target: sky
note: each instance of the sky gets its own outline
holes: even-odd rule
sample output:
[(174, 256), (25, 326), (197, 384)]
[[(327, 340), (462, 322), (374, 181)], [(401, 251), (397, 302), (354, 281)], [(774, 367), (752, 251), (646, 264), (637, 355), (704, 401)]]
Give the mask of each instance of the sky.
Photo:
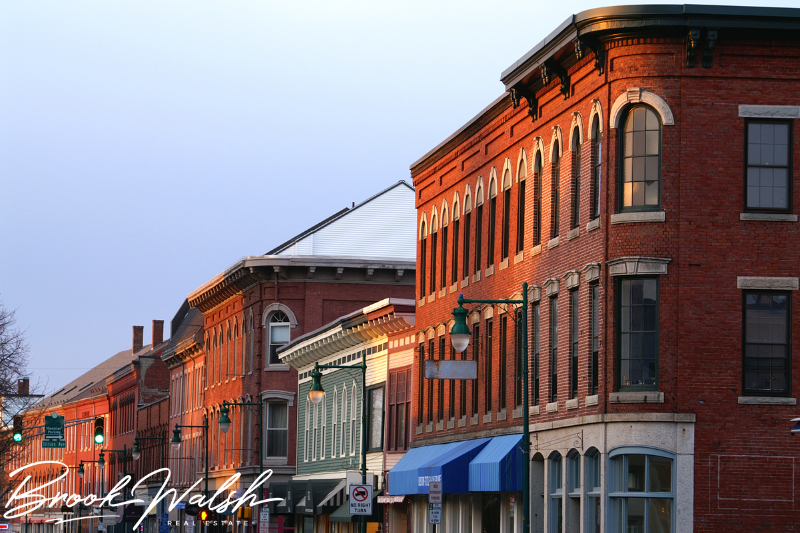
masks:
[[(615, 3), (516, 1), (255, 1), (5, 1), (0, 3), (0, 299), (12, 311), (29, 342), (31, 380), (51, 392), (131, 344), (132, 325), (145, 325), (145, 343), (150, 343), (152, 319), (171, 320), (189, 293), (244, 256), (261, 254), (344, 207), (360, 202), (401, 179), (410, 183), (409, 166), (459, 128), (505, 91), (499, 74), (574, 13)], [(800, 7), (800, 1), (771, 1), (773, 6)], [(745, 6), (755, 2), (704, 2)]]

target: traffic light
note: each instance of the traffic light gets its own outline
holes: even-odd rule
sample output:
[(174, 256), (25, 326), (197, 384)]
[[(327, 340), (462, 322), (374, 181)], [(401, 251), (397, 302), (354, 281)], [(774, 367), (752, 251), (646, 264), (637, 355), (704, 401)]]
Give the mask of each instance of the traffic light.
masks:
[(215, 512), (204, 508), (200, 509), (197, 515), (198, 520), (203, 521), (214, 521), (218, 519)]
[(21, 442), (23, 439), (23, 419), (21, 415), (15, 415), (13, 421), (13, 440), (16, 442)]
[(102, 444), (104, 441), (104, 417), (100, 416), (95, 419), (94, 424), (94, 442), (97, 444)]
[(198, 513), (200, 509), (198, 504), (192, 503), (187, 503), (184, 510), (186, 514), (192, 516), (196, 516)]

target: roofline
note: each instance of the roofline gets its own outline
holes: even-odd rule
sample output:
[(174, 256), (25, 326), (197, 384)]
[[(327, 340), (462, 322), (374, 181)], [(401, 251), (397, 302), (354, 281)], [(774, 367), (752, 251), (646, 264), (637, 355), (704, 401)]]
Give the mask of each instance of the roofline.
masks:
[(506, 92), (446, 139), (410, 166), (412, 179), (433, 165), (487, 123), (494, 119), (511, 106), (510, 89), (530, 75), (555, 53), (572, 46), (577, 36), (583, 36), (640, 32), (643, 27), (678, 28), (698, 27), (782, 30), (800, 30), (800, 8), (699, 5), (695, 4), (663, 5), (629, 5), (595, 8), (571, 15), (552, 31), (539, 43), (502, 72), (500, 78), (505, 86)]
[(350, 208), (346, 207), (335, 214), (292, 238), (275, 248), (267, 252), (265, 255), (277, 255), (289, 247), (296, 242), (309, 235), (318, 231), (334, 222), (345, 215), (361, 207), (389, 191), (401, 185), (405, 185), (413, 192), (414, 188), (402, 179), (396, 183), (377, 193), (358, 204)]

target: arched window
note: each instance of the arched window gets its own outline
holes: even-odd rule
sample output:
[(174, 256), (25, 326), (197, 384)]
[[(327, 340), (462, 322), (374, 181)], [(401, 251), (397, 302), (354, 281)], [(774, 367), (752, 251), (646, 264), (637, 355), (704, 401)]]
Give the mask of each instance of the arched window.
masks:
[(342, 392), (341, 409), (341, 434), (340, 455), (344, 456), (346, 452), (347, 426), (347, 396), (346, 387), (343, 386)]
[(533, 218), (533, 247), (537, 246), (541, 244), (541, 230), (542, 216), (541, 212), (542, 200), (542, 161), (541, 150), (536, 153), (533, 170), (534, 172), (534, 209)]
[(483, 211), (484, 196), (482, 184), (479, 184), (476, 194), (476, 219), (474, 265), (474, 272), (479, 274), (481, 270), (481, 259), (483, 248), (482, 249)]
[(208, 363), (209, 371), (206, 376), (207, 379), (206, 386), (207, 387), (214, 384), (214, 349), (216, 342), (216, 334), (212, 339), (206, 343), (206, 350), (207, 358), (209, 359)]
[(217, 367), (216, 371), (217, 375), (217, 384), (222, 383), (223, 379), (223, 349), (224, 339), (223, 334), (221, 326), (218, 331), (217, 337), (218, 341), (216, 349), (216, 355)]
[(437, 281), (437, 266), (438, 244), (438, 218), (435, 211), (432, 217), (431, 230), (430, 271), (430, 293), (435, 294), (438, 288)]
[(321, 403), (321, 442), (319, 458), (324, 459), (325, 457), (326, 442), (327, 424), (327, 395), (323, 395), (323, 399)]
[[(563, 482), (562, 473), (563, 465), (562, 456), (557, 452), (553, 452), (549, 460), (549, 516), (550, 530), (555, 532), (562, 531), (563, 517), (563, 508), (562, 504), (563, 494)], [(622, 529), (618, 531), (628, 531)]]
[(457, 192), (453, 202), (452, 215), (452, 230), (451, 234), (452, 244), (451, 273), (451, 283), (456, 284), (459, 279), (459, 254), (460, 224), (460, 210), (461, 208)]
[(268, 333), (269, 337), (268, 348), (269, 365), (282, 363), (278, 356), (277, 351), (280, 347), (288, 343), (290, 339), (290, 333), (291, 325), (288, 316), (282, 311), (275, 311), (269, 317), (269, 328)]
[(230, 355), (231, 357), (231, 336), (230, 329), (226, 327), (226, 333), (225, 356), (225, 381), (228, 381), (232, 376)]
[(426, 273), (427, 263), (427, 225), (425, 220), (423, 217), (420, 233), (420, 255), (419, 253), (420, 261), (420, 300), (424, 299), (427, 294), (426, 285), (427, 271)]
[(656, 210), (660, 207), (661, 145), (661, 123), (657, 113), (646, 105), (637, 105), (627, 111), (622, 145), (621, 186), (621, 210)]
[(584, 457), (585, 469), (585, 480), (587, 501), (586, 506), (587, 510), (586, 515), (587, 526), (586, 531), (597, 532), (601, 531), (601, 496), (602, 492), (601, 479), (601, 458), (600, 454), (596, 448), (590, 448), (586, 453)]
[(339, 408), (338, 403), (338, 392), (336, 388), (334, 388), (333, 400), (332, 429), (331, 454), (332, 458), (337, 456), (338, 432), (337, 433), (338, 425), (338, 418), (337, 416)]
[(560, 214), (560, 145), (556, 139), (553, 146), (551, 160), (551, 233), (550, 238), (553, 239), (559, 236)]
[(490, 267), (494, 265), (495, 242), (496, 232), (497, 190), (497, 183), (496, 179), (491, 179), (489, 187), (489, 195), (490, 199), (489, 212), (489, 228), (487, 252), (487, 267)]
[(319, 442), (318, 438), (319, 416), (319, 404), (312, 403), (313, 415), (313, 427), (312, 460), (316, 460), (319, 455), (318, 450)]
[(236, 321), (234, 321), (232, 336), (233, 340), (232, 347), (232, 375), (237, 377), (237, 353), (238, 331), (238, 325)]
[(594, 219), (600, 216), (601, 171), (602, 153), (602, 144), (599, 115), (595, 115), (592, 124), (592, 167), (591, 214), (591, 218)]
[(252, 374), (253, 371), (254, 357), (254, 343), (255, 337), (254, 324), (254, 320), (252, 310), (249, 317), (249, 330), (248, 339), (249, 345), (248, 350), (249, 370)]
[(471, 238), (472, 199), (468, 188), (464, 202), (464, 227), (463, 232), (464, 236), (463, 240), (462, 269), (462, 275), (464, 279), (468, 279), (469, 273), (470, 244)]
[(608, 495), (611, 531), (629, 531), (629, 524), (637, 524), (637, 531), (645, 533), (673, 532), (675, 507), (674, 455), (657, 449), (644, 447), (631, 447), (612, 450), (609, 454), (608, 473), (609, 486)]
[(510, 208), (511, 200), (510, 196), (511, 190), (511, 171), (507, 169), (504, 173), (502, 185), (503, 195), (502, 248), (501, 260), (505, 260), (508, 259), (510, 246)]
[(449, 223), (448, 218), (449, 214), (447, 210), (447, 206), (444, 205), (441, 221), (441, 228), (440, 233), (442, 233), (440, 247), (440, 279), (441, 289), (447, 289), (447, 264), (448, 242)]
[(573, 162), (572, 205), (572, 215), (571, 228), (577, 228), (580, 224), (580, 207), (581, 185), (581, 151), (580, 132), (577, 125), (573, 132), (573, 139), (572, 154)]
[(525, 234), (525, 213), (526, 175), (527, 171), (525, 158), (520, 161), (518, 172), (518, 196), (517, 225), (516, 252), (518, 254), (524, 250)]

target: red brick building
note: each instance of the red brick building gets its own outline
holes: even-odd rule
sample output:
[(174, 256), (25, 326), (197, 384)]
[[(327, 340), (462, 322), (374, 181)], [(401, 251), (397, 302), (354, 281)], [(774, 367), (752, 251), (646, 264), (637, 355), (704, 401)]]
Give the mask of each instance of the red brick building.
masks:
[[(263, 255), (245, 257), (189, 295), (190, 312), (201, 312), (201, 331), (177, 345), (168, 362), (172, 372), (172, 416), (202, 424), (202, 416), (208, 415), (210, 486), (213, 491), (236, 472), (242, 475), (238, 488), (248, 488), (262, 468), (274, 471), (269, 482), (288, 482), (296, 472), (297, 426), (297, 370), (281, 362), (276, 350), (292, 339), (319, 328), (341, 316), (385, 298), (413, 298), (415, 277), (415, 216), (413, 188), (401, 181), (359, 204), (337, 213)], [(182, 430), (182, 438), (191, 434), (192, 441), (172, 458), (181, 462), (188, 453), (194, 457), (206, 454), (202, 431)], [(229, 414), (232, 424), (227, 434), (220, 431), (219, 420), (223, 403), (253, 403), (264, 402), (260, 421), (257, 406), (231, 406)], [(270, 527), (276, 531), (293, 531), (294, 520), (273, 515)], [(188, 409), (177, 407), (188, 393)]]
[[(800, 456), (789, 432), (796, 408), (798, 349), (792, 346), (791, 329), (799, 321), (790, 304), (798, 288), (798, 191), (793, 190), (793, 164), (800, 152), (793, 130), (800, 115), (797, 72), (800, 43), (800, 10), (695, 6), (604, 7), (572, 16), (500, 76), (508, 91), (411, 167), (418, 207), (418, 345), (414, 369), (414, 446), (399, 465), (427, 452), (429, 462), (419, 459), (419, 486), (389, 483), (391, 494), (414, 495), (413, 531), (427, 530), (427, 477), (438, 476), (444, 485), (443, 528), (447, 531), (520, 531), (523, 479), (478, 477), (491, 462), (483, 450), (499, 450), (522, 431), (524, 409), (529, 409), (531, 437), (531, 531), (555, 532), (750, 531), (794, 528), (800, 516), (793, 468)], [(419, 374), (424, 360), (456, 357), (448, 334), (457, 297), (492, 299), (519, 297), (523, 282), (529, 283), (529, 407), (522, 404), (523, 365), (514, 308), (468, 305), (472, 338), (464, 356), (477, 360), (478, 380), (428, 382)], [(516, 463), (521, 455), (514, 442), (494, 467)], [(434, 460), (454, 443), (461, 443), (461, 453)]]

